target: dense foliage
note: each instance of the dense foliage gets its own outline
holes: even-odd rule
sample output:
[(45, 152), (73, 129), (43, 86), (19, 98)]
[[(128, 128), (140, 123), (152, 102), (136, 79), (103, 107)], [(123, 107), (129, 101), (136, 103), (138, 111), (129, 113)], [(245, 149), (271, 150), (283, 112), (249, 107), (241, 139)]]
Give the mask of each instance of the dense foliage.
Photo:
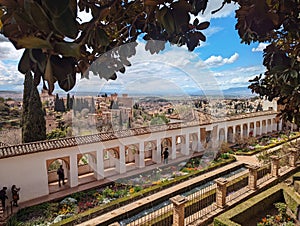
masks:
[[(25, 50), (19, 64), (19, 71), (25, 73), (31, 70), (34, 74), (35, 85), (40, 83), (41, 78), (48, 83), (49, 93), (53, 91), (55, 81), (63, 90), (70, 90), (76, 83), (76, 73), (81, 73), (81, 77), (89, 77), (89, 70), (101, 78), (110, 79), (116, 79), (116, 72), (125, 72), (125, 67), (130, 65), (129, 58), (134, 55), (138, 36), (142, 36), (146, 42), (146, 49), (152, 53), (156, 53), (164, 49), (166, 41), (179, 46), (186, 45), (191, 52), (206, 38), (201, 31), (209, 26), (209, 22), (201, 21), (197, 18), (191, 19), (192, 15), (196, 16), (206, 10), (208, 0), (139, 0), (135, 1), (121, 0), (9, 0), (0, 0), (0, 24), (1, 32), (19, 49), (24, 48)], [(299, 70), (299, 19), (300, 7), (299, 0), (224, 0), (222, 6), (212, 13), (217, 13), (225, 4), (236, 3), (239, 7), (236, 13), (237, 22), (236, 26), (242, 42), (249, 44), (253, 42), (266, 42), (270, 44), (264, 51), (264, 64), (266, 68), (265, 75), (254, 79), (249, 87), (255, 92), (271, 100), (279, 96), (278, 103), (283, 105), (285, 118), (296, 121), (300, 125)], [(86, 22), (81, 22), (78, 12), (88, 12), (92, 18)], [(154, 42), (158, 40), (163, 42)]]

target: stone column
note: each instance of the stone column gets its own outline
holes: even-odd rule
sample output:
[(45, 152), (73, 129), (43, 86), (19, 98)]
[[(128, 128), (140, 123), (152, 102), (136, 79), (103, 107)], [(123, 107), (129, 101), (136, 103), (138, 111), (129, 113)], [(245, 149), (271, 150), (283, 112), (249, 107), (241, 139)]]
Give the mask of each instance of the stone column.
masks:
[(234, 125), (232, 127), (233, 129), (232, 140), (233, 144), (235, 142), (236, 132), (236, 126)]
[(161, 144), (161, 140), (159, 139), (157, 139), (157, 152), (156, 159), (156, 163), (161, 163), (162, 158), (161, 154), (162, 156)]
[(171, 159), (176, 159), (176, 136), (172, 136), (172, 146), (171, 155)]
[(259, 121), (260, 125), (259, 123), (260, 126), (256, 129), (257, 131), (257, 135), (260, 136), (262, 135), (262, 123), (263, 122)]
[(142, 143), (139, 143), (139, 147), (138, 156), (139, 159), (138, 168), (144, 168), (145, 166), (145, 155), (144, 146), (144, 142), (140, 142)]
[(216, 203), (219, 208), (224, 208), (226, 205), (226, 196), (227, 188), (226, 186), (228, 182), (225, 178), (219, 178), (215, 180), (215, 181), (217, 185), (216, 194)]
[(96, 156), (97, 160), (95, 161), (97, 161), (96, 166), (97, 176), (97, 180), (105, 179), (104, 178), (104, 165), (103, 152), (103, 148), (102, 148), (96, 152)]
[(125, 146), (122, 144), (120, 144), (119, 149), (119, 159), (118, 163), (116, 167), (117, 171), (121, 174), (126, 172), (126, 168), (125, 155)]
[(259, 168), (259, 166), (253, 165), (248, 165), (247, 168), (249, 169), (248, 184), (249, 188), (252, 190), (256, 190), (257, 188), (257, 172)]
[(279, 162), (280, 158), (277, 156), (270, 156), (271, 160), (271, 176), (274, 177), (278, 177), (279, 175)]
[(70, 171), (68, 181), (68, 183), (70, 187), (74, 187), (78, 186), (78, 169), (77, 154), (74, 154), (70, 155)]
[(290, 167), (294, 167), (296, 166), (297, 156), (297, 149), (295, 148), (290, 148), (289, 151), (289, 165)]
[(184, 217), (185, 204), (187, 201), (187, 199), (185, 197), (178, 195), (174, 197), (173, 197), (170, 199), (173, 204), (173, 226), (184, 226), (184, 222), (185, 216)]
[(184, 155), (189, 155), (189, 135), (188, 132), (185, 136), (185, 147), (182, 153)]
[(279, 124), (278, 122), (279, 126), (278, 124), (278, 130), (281, 131), (282, 129), (282, 120), (279, 120)]
[(227, 140), (228, 136), (227, 138), (228, 134), (228, 129), (226, 126), (224, 129), (225, 133), (224, 134), (225, 138), (224, 136), (224, 142), (228, 142), (228, 138)]
[(254, 122), (253, 135), (253, 137), (256, 137), (257, 136), (257, 132), (256, 129), (257, 131), (256, 122)]

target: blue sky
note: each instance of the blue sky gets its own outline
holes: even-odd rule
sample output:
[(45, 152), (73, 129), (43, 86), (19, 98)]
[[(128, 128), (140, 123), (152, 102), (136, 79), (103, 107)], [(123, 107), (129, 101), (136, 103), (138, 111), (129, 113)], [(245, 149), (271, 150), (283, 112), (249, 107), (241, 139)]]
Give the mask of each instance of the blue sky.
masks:
[[(158, 54), (152, 55), (144, 50), (145, 43), (140, 40), (137, 49), (137, 54), (130, 59), (133, 66), (126, 68), (126, 74), (118, 74), (118, 79), (114, 81), (107, 81), (91, 75), (89, 80), (77, 78), (77, 84), (72, 91), (76, 93), (80, 91), (111, 92), (124, 93), (165, 94), (188, 95), (192, 93), (200, 91), (219, 90), (220, 92), (225, 89), (237, 87), (246, 87), (249, 85), (248, 80), (265, 71), (262, 65), (262, 51), (265, 44), (259, 44), (257, 43), (249, 45), (241, 44), (237, 31), (235, 29), (236, 20), (234, 17), (234, 11), (238, 7), (232, 4), (225, 7), (220, 11), (212, 16), (210, 12), (221, 5), (222, 0), (211, 0), (204, 15), (198, 16), (199, 20), (203, 21), (207, 20), (211, 23), (209, 28), (203, 31), (207, 37), (207, 41), (203, 43), (192, 52), (190, 52), (184, 47), (178, 47), (167, 44), (165, 50)], [(14, 90), (21, 91), (23, 86), (23, 80), (24, 76), (17, 71), (17, 64), (23, 51), (16, 51), (12, 45), (2, 37), (0, 37), (0, 90)], [(55, 92), (60, 91), (57, 86)]]

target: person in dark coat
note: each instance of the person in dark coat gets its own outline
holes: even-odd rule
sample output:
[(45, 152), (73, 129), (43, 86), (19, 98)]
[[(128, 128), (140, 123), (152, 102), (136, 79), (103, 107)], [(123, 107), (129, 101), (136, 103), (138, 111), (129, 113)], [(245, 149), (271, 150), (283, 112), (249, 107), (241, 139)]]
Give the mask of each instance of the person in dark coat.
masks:
[(64, 174), (64, 170), (61, 164), (59, 168), (57, 171), (58, 176), (59, 188), (61, 185), (61, 180), (64, 186), (65, 183), (64, 180), (65, 175)]
[(3, 187), (1, 191), (0, 189), (0, 198), (2, 205), (3, 210), (5, 210), (6, 205), (5, 204), (7, 198), (8, 200), (8, 196), (6, 194), (7, 187)]
[(168, 164), (168, 159), (169, 155), (168, 148), (165, 148), (164, 153), (163, 151), (163, 156), (164, 164)]
[(18, 207), (19, 194), (20, 188), (17, 188), (16, 185), (13, 185), (11, 189), (12, 194), (13, 204), (14, 206)]

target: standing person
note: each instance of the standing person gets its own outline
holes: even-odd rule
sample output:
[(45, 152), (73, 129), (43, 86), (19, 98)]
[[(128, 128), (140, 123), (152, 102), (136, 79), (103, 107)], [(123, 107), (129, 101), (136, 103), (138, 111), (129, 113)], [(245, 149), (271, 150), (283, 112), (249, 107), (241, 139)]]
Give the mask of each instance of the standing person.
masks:
[(168, 148), (166, 147), (163, 153), (164, 164), (168, 164), (168, 157), (169, 155)]
[(64, 170), (61, 164), (59, 168), (57, 171), (58, 177), (59, 187), (61, 187), (61, 180), (64, 186), (65, 183), (64, 180)]
[(0, 189), (0, 199), (2, 204), (2, 208), (4, 211), (6, 206), (5, 203), (6, 199), (8, 199), (8, 196), (6, 194), (7, 187), (3, 187), (1, 191)]
[(18, 207), (19, 194), (20, 188), (17, 188), (16, 185), (13, 185), (11, 189), (12, 194), (13, 204), (14, 206)]

